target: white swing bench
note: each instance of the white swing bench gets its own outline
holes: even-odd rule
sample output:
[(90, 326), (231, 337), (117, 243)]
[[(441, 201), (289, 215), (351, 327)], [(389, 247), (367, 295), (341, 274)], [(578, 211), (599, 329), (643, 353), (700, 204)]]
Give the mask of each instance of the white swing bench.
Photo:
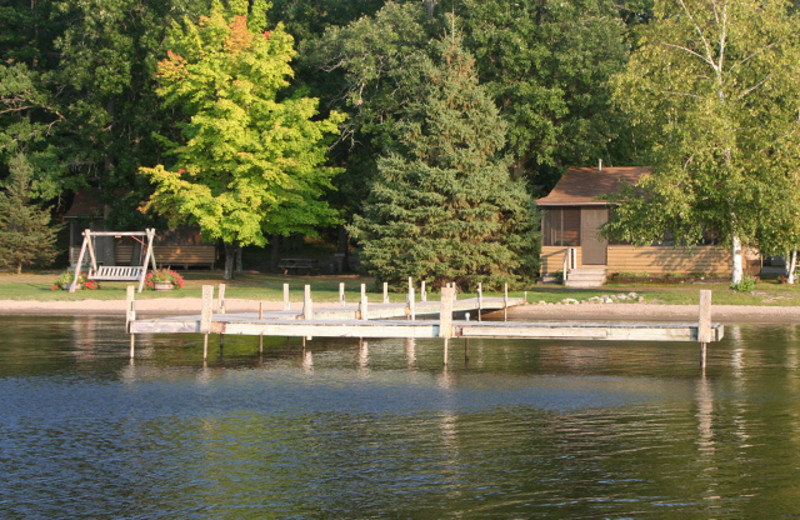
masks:
[[(97, 231), (86, 229), (83, 233), (84, 238), (79, 257), (75, 267), (75, 274), (70, 287), (70, 292), (76, 291), (80, 271), (83, 265), (85, 255), (88, 251), (90, 266), (87, 279), (98, 281), (139, 281), (138, 292), (142, 292), (146, 275), (148, 270), (148, 262), (152, 265), (153, 270), (157, 269), (155, 259), (153, 255), (153, 243), (155, 236), (155, 229), (151, 228), (141, 232), (137, 231), (131, 232)], [(100, 236), (112, 236), (117, 238), (125, 236), (132, 237), (143, 237), (147, 238), (146, 249), (142, 264), (135, 266), (97, 265), (94, 244), (92, 238)]]

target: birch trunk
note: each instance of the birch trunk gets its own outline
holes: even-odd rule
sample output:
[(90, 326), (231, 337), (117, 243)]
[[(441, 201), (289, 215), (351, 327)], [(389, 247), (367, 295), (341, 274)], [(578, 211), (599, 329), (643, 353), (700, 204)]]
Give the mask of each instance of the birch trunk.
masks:
[(797, 249), (793, 249), (790, 256), (790, 261), (788, 266), (787, 279), (787, 284), (794, 284), (795, 271), (797, 264)]
[(742, 282), (743, 278), (742, 251), (741, 241), (737, 234), (732, 237), (732, 243), (733, 265), (731, 281), (732, 285), (737, 285)]

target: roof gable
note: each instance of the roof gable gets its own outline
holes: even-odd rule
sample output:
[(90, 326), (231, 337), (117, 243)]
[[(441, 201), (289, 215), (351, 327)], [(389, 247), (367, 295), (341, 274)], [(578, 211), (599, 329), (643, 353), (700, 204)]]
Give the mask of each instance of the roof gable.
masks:
[(607, 167), (600, 170), (596, 168), (583, 167), (569, 168), (548, 195), (537, 200), (537, 206), (574, 206), (597, 205), (608, 205), (608, 201), (600, 200), (600, 197), (619, 193), (624, 185), (634, 185), (643, 175), (651, 172), (651, 167)]

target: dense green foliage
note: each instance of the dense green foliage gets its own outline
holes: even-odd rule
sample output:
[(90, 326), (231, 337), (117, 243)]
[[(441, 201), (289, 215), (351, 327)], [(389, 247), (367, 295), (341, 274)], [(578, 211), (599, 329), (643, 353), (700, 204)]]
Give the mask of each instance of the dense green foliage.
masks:
[(437, 58), (420, 57), (408, 78), (415, 78), (417, 96), (410, 100), (397, 122), (397, 145), (379, 161), (377, 178), (364, 209), (364, 217), (356, 217), (351, 230), (363, 248), (362, 259), (377, 278), (399, 285), (408, 277), (427, 280), (438, 287), (449, 281), (470, 289), (480, 282), (492, 286), (529, 277), (536, 244), (531, 199), (520, 182), (511, 180), (508, 161), (503, 154), (505, 125), (485, 89), (478, 84), (472, 60), (454, 36), (430, 44)]
[(174, 24), (168, 40), (168, 57), (159, 64), (160, 94), (166, 107), (179, 109), (187, 118), (178, 124), (181, 134), (178, 142), (161, 139), (177, 160), (168, 168), (161, 165), (140, 169), (157, 186), (148, 206), (175, 222), (187, 222), (199, 226), (207, 240), (221, 240), (226, 246), (226, 278), (232, 277), (232, 258), (236, 248), (248, 244), (264, 245), (268, 234), (314, 233), (315, 227), (335, 222), (336, 216), (321, 197), (336, 169), (320, 166), (325, 157), (325, 136), (334, 132), (342, 117), (336, 113), (325, 119), (317, 119), (317, 99), (300, 96), (278, 99), (279, 92), (288, 85), (293, 41), (280, 24), (270, 32), (254, 15), (249, 19), (245, 8), (224, 13), (216, 11), (196, 23), (186, 19), (182, 25)]
[[(424, 263), (443, 254), (432, 242), (417, 243), (414, 256), (379, 259), (376, 227), (395, 218), (375, 211), (377, 202), (417, 211), (416, 222), (439, 225), (431, 209), (447, 197), (474, 209), (449, 218), (453, 228), (473, 229), (473, 217), (488, 206), (499, 208), (501, 228), (473, 233), (485, 246), (485, 263), (468, 265), (449, 260), (454, 270), (424, 268), (438, 280), (475, 281), (529, 276), (536, 268), (531, 231), (537, 225), (518, 216), (530, 202), (521, 185), (500, 179), (503, 168), (532, 194), (550, 189), (566, 166), (604, 164), (653, 164), (657, 174), (626, 195), (608, 232), (637, 244), (657, 241), (667, 232), (681, 244), (714, 238), (735, 248), (752, 245), (767, 253), (784, 254), (800, 246), (800, 142), (798, 138), (800, 39), (793, 4), (779, 0), (619, 0), (463, 0), (274, 0), (272, 7), (266, 0), (83, 0), (76, 2), (9, 0), (0, 5), (0, 192), (10, 197), (19, 180), (10, 173), (24, 165), (28, 208), (52, 206), (56, 217), (66, 210), (75, 190), (89, 188), (105, 195), (110, 227), (129, 228), (166, 224), (155, 212), (141, 213), (143, 201), (170, 219), (198, 224), (208, 239), (227, 243), (231, 253), (242, 244), (265, 245), (268, 236), (313, 233), (355, 219), (368, 265), (395, 265), (380, 275), (396, 281), (406, 275), (397, 258)], [(443, 76), (441, 37), (458, 33), (463, 54), (474, 56), (469, 89), (484, 108), (458, 116), (458, 106), (443, 109), (429, 81), (434, 65)], [(464, 185), (445, 193), (435, 175), (452, 169), (447, 154), (423, 156), (423, 148), (454, 137), (433, 129), (445, 124), (474, 132), (463, 147), (483, 147), (485, 163), (472, 165), (453, 180), (485, 175), (482, 203), (467, 196)], [(469, 119), (478, 115), (498, 134), (490, 147)], [(478, 247), (462, 238), (460, 248)]]

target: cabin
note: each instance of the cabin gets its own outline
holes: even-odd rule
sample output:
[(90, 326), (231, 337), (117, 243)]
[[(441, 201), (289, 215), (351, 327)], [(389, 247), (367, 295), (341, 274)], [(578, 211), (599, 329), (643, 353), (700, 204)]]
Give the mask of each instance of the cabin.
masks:
[[(646, 246), (635, 246), (623, 243), (610, 243), (601, 234), (602, 227), (608, 220), (613, 204), (603, 198), (620, 193), (624, 185), (633, 185), (652, 170), (648, 167), (600, 167), (596, 168), (584, 167), (569, 168), (548, 195), (536, 201), (542, 213), (542, 231), (541, 274), (543, 279), (553, 278), (559, 273), (565, 285), (576, 287), (594, 287), (604, 284), (609, 274), (618, 273), (645, 274), (659, 276), (670, 274), (725, 276), (730, 273), (731, 253), (729, 248), (712, 243), (690, 247), (676, 247), (668, 242)], [(743, 263), (748, 274), (757, 274), (760, 267), (760, 259), (756, 251), (745, 249)]]

